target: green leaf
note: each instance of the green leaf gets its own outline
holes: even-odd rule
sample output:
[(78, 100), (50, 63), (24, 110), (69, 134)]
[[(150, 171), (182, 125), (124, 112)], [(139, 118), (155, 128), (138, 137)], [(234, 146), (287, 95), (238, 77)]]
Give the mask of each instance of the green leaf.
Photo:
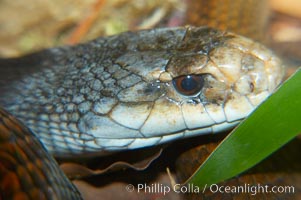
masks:
[(235, 176), (241, 173), (255, 165), (288, 142), (296, 136), (301, 133), (301, 69), (300, 69), (288, 80), (272, 95), (256, 109), (253, 113), (225, 138), (222, 142), (200, 167), (195, 174), (191, 178), (189, 182), (200, 187), (204, 187), (207, 184), (217, 183)]

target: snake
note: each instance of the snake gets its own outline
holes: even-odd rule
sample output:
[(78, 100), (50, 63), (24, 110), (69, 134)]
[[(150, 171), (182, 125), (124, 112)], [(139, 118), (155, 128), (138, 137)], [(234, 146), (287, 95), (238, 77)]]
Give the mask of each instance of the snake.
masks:
[[(66, 46), (47, 49), (21, 57), (0, 60), (0, 92), (1, 118), (0, 123), (1, 139), (0, 156), (3, 161), (0, 165), (1, 171), (1, 189), (4, 197), (13, 198), (21, 197), (47, 199), (81, 199), (79, 193), (62, 172), (58, 170), (52, 156), (61, 157), (104, 155), (109, 153), (158, 145), (189, 137), (193, 137), (204, 134), (217, 133), (234, 127), (247, 116), (279, 86), (285, 74), (285, 68), (280, 58), (262, 44), (230, 32), (208, 27), (184, 26), (186, 27), (162, 28), (126, 32), (116, 35), (98, 38), (89, 42), (73, 46)], [(51, 169), (57, 178), (46, 177), (45, 172), (38, 172), (36, 165)], [(25, 170), (17, 167), (16, 163), (26, 165)], [(15, 187), (7, 190), (8, 185), (16, 182)], [(29, 172), (30, 177), (20, 178)], [(13, 149), (18, 148), (17, 154)], [(29, 147), (24, 150), (24, 145)]]

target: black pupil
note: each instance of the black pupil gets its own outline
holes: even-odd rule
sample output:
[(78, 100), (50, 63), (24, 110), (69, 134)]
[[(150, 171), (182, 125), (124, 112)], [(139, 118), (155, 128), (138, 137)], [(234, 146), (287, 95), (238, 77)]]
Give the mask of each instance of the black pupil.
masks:
[(187, 76), (182, 80), (181, 85), (182, 89), (188, 91), (193, 91), (197, 89), (198, 89), (198, 87), (199, 83), (191, 76)]

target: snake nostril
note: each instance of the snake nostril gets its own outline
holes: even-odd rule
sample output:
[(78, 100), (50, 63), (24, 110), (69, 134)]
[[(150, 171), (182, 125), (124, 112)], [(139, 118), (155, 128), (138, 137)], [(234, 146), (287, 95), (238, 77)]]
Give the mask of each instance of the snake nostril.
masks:
[(254, 83), (251, 82), (249, 85), (250, 89), (250, 92), (254, 92), (254, 87), (255, 89)]

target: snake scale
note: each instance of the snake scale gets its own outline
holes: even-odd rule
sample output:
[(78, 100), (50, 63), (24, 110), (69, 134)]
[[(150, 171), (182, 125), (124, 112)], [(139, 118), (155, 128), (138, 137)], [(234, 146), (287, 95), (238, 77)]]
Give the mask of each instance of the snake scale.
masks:
[[(79, 155), (99, 154), (156, 145), (186, 137), (218, 132), (234, 126), (256, 108), (262, 101), (268, 97), (281, 82), (284, 75), (284, 67), (280, 59), (262, 45), (244, 37), (207, 27), (188, 27), (164, 28), (122, 33), (118, 35), (100, 38), (84, 44), (49, 49), (19, 58), (0, 60), (0, 105), (22, 122), (17, 121), (9, 114), (1, 108), (1, 151), (0, 156), (5, 162), (0, 166), (5, 173), (0, 182), (9, 184), (9, 180), (19, 180), (10, 172), (14, 156), (4, 149), (5, 145), (14, 146), (11, 143), (25, 137), (25, 143), (19, 141), (18, 145), (39, 146), (42, 159), (50, 159), (49, 166), (53, 163), (38, 140), (42, 142), (48, 152), (59, 157), (67, 157)], [(30, 198), (41, 197), (52, 199), (56, 195), (62, 195), (56, 198), (81, 198), (70, 183), (62, 181), (62, 187), (69, 188), (68, 192), (62, 192), (55, 189), (49, 190), (49, 185), (39, 191), (34, 190), (29, 194)], [(39, 177), (20, 181), (20, 187), (6, 193), (7, 196), (16, 197), (14, 191), (26, 191), (26, 186), (34, 188), (41, 183)], [(28, 174), (36, 171), (31, 167), (40, 162), (34, 159), (33, 164), (28, 164)], [(56, 167), (47, 167), (54, 170), (63, 181), (67, 179), (61, 172), (56, 172)], [(20, 163), (33, 163), (28, 157), (24, 158), (20, 157)], [(30, 143), (28, 138), (33, 138), (34, 143)], [(19, 171), (19, 175), (27, 173)], [(23, 131), (26, 135), (22, 136)]]

